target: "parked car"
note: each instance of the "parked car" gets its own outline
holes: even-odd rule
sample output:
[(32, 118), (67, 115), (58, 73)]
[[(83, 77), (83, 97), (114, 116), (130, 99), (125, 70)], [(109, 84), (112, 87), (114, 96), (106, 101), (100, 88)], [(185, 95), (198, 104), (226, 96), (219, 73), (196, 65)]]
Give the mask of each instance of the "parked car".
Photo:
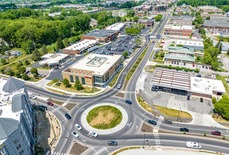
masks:
[(165, 119), (164, 122), (164, 123), (171, 124), (172, 124), (172, 121), (170, 120)]
[(132, 103), (133, 102), (129, 100), (125, 100), (125, 102), (131, 105)]
[(157, 124), (157, 122), (153, 120), (148, 120), (148, 123), (155, 125)]
[(41, 106), (38, 106), (40, 110), (45, 111), (47, 110), (47, 107), (45, 106), (39, 105)]
[(78, 138), (79, 136), (79, 134), (73, 131), (72, 134), (74, 137)]
[(82, 130), (82, 127), (78, 124), (75, 124), (75, 128), (76, 126), (77, 130), (81, 131), (79, 130)]
[(203, 98), (200, 98), (200, 102), (203, 102)]
[(47, 102), (48, 105), (53, 106), (54, 104), (50, 101)]
[(119, 144), (115, 141), (108, 141), (108, 146), (117, 146)]
[(71, 119), (71, 116), (70, 115), (66, 113), (65, 116), (67, 119)]
[(98, 137), (98, 134), (94, 132), (90, 131), (88, 134), (89, 137)]
[(187, 96), (187, 100), (190, 100), (190, 96)]
[(201, 145), (196, 142), (187, 141), (186, 144), (187, 149), (188, 148), (201, 149)]
[(187, 128), (180, 128), (180, 131), (185, 132), (189, 132), (189, 129)]
[(30, 97), (30, 99), (34, 100), (38, 98), (33, 94), (31, 94)]
[(221, 132), (219, 131), (212, 131), (212, 133), (211, 131), (212, 135), (214, 135), (221, 136)]

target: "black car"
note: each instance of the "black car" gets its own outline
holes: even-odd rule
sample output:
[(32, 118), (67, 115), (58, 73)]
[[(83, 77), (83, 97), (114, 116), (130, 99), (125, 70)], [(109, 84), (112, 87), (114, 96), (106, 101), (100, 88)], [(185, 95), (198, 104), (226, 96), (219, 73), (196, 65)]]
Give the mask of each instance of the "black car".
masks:
[(133, 102), (129, 100), (125, 100), (125, 102), (131, 105), (132, 103)]
[(157, 124), (157, 122), (153, 120), (148, 120), (148, 123), (155, 125)]
[(200, 98), (200, 102), (203, 102), (203, 98)]
[(190, 100), (190, 96), (187, 96), (187, 100)]
[(39, 106), (39, 109), (42, 111), (47, 111), (47, 107), (45, 106), (41, 106), (43, 105)]
[(171, 124), (172, 124), (172, 121), (170, 120), (165, 119), (164, 122), (164, 123)]
[(119, 144), (115, 141), (108, 141), (108, 146), (117, 146)]
[(71, 116), (70, 115), (66, 113), (65, 116), (67, 119), (71, 119)]
[(180, 131), (185, 132), (189, 132), (189, 129), (187, 128), (180, 128)]

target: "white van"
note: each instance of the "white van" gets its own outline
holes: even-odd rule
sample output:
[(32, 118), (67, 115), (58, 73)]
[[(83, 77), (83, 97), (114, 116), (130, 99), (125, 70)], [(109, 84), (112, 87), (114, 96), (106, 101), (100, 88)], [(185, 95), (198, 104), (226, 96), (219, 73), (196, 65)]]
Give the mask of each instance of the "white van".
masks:
[(188, 148), (201, 149), (201, 145), (196, 142), (187, 141), (186, 144), (187, 149)]
[(122, 85), (120, 82), (117, 86), (118, 89), (121, 89)]

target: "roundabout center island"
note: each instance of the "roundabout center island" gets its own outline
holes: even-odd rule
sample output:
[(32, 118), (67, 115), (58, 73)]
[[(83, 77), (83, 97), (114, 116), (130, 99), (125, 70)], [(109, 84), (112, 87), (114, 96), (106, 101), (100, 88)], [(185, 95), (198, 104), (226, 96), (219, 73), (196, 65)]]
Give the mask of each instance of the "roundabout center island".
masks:
[(87, 123), (91, 126), (97, 129), (110, 129), (116, 127), (122, 120), (122, 115), (121, 111), (117, 108), (113, 106), (107, 105), (102, 106), (96, 107), (90, 111), (89, 112), (87, 116)]

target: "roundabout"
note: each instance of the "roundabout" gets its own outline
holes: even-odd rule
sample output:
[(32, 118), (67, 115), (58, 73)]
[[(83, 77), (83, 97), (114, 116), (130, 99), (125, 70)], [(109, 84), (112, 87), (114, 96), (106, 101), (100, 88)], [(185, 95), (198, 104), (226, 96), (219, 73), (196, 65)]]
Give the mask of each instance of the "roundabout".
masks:
[(128, 121), (128, 115), (125, 109), (122, 107), (118, 105), (110, 103), (102, 103), (98, 104), (91, 106), (85, 110), (81, 117), (81, 122), (83, 127), (88, 131), (92, 131), (98, 133), (96, 134), (105, 135), (112, 134), (119, 131), (120, 130), (125, 127)]

